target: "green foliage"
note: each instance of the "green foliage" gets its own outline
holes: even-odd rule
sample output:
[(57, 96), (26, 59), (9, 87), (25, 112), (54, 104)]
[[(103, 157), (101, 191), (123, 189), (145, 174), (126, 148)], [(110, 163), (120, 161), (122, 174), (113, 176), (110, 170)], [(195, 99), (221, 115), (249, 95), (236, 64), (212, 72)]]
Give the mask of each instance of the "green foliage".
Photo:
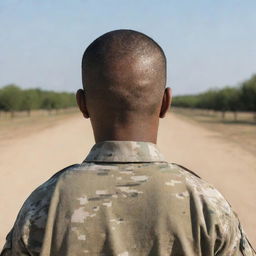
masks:
[(39, 109), (41, 105), (41, 93), (40, 89), (26, 89), (28, 90), (23, 90), (23, 96), (20, 110), (23, 110), (30, 111), (34, 109)]
[(230, 111), (236, 112), (237, 111), (251, 111), (256, 112), (256, 74), (246, 81), (239, 87), (226, 87), (222, 89), (209, 90), (203, 93), (195, 95), (191, 95), (177, 96), (173, 98), (173, 106), (189, 108), (195, 108), (208, 109), (225, 112)]
[(176, 106), (188, 108), (194, 108), (198, 106), (199, 100), (199, 96), (197, 95), (186, 95), (182, 96), (177, 96), (173, 98), (172, 103), (173, 106)]
[(0, 105), (2, 109), (2, 110), (9, 111), (13, 112), (14, 111), (20, 110), (22, 101), (22, 97), (23, 97), (21, 89), (15, 85), (8, 85), (1, 89), (0, 96)]
[(31, 110), (38, 109), (44, 109), (51, 110), (56, 109), (67, 108), (76, 106), (75, 94), (71, 93), (63, 92), (46, 91), (39, 89), (26, 89), (22, 90), (22, 89), (15, 85), (8, 85), (0, 89), (0, 110), (5, 111), (12, 111), (10, 112), (19, 111), (26, 111), (30, 112)]
[(246, 81), (242, 84), (241, 91), (242, 105), (243, 103), (244, 110), (256, 112), (256, 75), (254, 75), (250, 80)]

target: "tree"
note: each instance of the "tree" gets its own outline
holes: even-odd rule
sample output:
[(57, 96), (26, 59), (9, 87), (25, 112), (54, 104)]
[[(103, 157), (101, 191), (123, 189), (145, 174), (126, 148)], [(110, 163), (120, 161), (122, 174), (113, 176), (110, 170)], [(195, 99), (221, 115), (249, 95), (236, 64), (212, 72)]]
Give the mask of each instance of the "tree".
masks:
[(242, 102), (244, 110), (254, 112), (254, 119), (256, 122), (256, 75), (254, 75), (248, 80), (243, 83), (241, 89), (241, 94)]
[(227, 98), (228, 110), (232, 111), (234, 114), (234, 119), (236, 122), (237, 118), (237, 112), (239, 109), (240, 111), (242, 107), (241, 100), (241, 89), (239, 88), (232, 88), (231, 87), (224, 89), (226, 90), (225, 93)]
[(26, 89), (28, 90), (23, 90), (23, 98), (21, 104), (21, 110), (26, 110), (28, 113), (29, 116), (31, 112), (31, 110), (40, 108), (41, 102), (41, 95), (42, 93), (40, 89)]
[(22, 98), (22, 92), (20, 88), (18, 86), (11, 84), (12, 85), (8, 85), (2, 88), (1, 93), (0, 104), (3, 110), (6, 111), (10, 111), (11, 113), (11, 117), (14, 117), (14, 112), (20, 110), (21, 103), (23, 99)]
[(203, 109), (209, 109), (216, 110), (216, 96), (218, 92), (218, 91), (214, 89), (211, 89), (207, 91), (198, 95), (198, 100), (197, 107)]

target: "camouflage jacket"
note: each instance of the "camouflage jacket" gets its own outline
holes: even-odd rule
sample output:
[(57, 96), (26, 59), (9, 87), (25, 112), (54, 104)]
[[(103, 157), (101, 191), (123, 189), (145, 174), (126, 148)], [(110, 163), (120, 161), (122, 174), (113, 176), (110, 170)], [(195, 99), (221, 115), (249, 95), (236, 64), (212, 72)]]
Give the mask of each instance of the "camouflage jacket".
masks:
[(1, 255), (39, 255), (43, 256), (54, 255), (68, 256), (92, 255), (141, 256), (145, 255), (205, 256), (219, 255), (226, 256), (251, 256), (255, 254), (244, 233), (237, 217), (221, 194), (213, 187), (188, 170), (178, 165), (167, 163), (154, 144), (144, 142), (106, 141), (95, 145), (83, 163), (68, 167), (57, 173), (33, 192), (26, 201), (20, 211), (13, 228), (7, 237), (6, 243)]

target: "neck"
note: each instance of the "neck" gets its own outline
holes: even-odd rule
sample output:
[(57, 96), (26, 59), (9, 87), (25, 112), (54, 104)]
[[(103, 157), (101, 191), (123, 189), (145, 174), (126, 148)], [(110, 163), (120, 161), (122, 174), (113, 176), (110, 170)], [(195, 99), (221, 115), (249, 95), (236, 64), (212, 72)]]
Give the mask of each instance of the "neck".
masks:
[(93, 121), (92, 124), (94, 133), (95, 141), (96, 143), (109, 140), (120, 141), (136, 141), (151, 142), (155, 144), (156, 144), (157, 140), (158, 124), (159, 120), (155, 120), (150, 122), (151, 121), (144, 122), (140, 121), (134, 122), (130, 122), (127, 124), (120, 124), (115, 123), (109, 124), (99, 123), (97, 126)]

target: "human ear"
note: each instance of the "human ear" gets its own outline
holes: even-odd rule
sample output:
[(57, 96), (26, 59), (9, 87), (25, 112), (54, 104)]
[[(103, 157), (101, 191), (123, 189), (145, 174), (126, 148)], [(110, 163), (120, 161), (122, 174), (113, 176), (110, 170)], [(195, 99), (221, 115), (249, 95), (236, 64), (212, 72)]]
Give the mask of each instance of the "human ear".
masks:
[(167, 87), (164, 92), (164, 97), (163, 95), (161, 110), (159, 116), (160, 118), (164, 118), (166, 114), (170, 108), (172, 93), (171, 88)]
[(79, 89), (76, 94), (76, 96), (77, 104), (84, 117), (85, 118), (89, 118), (89, 114), (86, 106), (86, 99), (84, 90), (80, 89)]

